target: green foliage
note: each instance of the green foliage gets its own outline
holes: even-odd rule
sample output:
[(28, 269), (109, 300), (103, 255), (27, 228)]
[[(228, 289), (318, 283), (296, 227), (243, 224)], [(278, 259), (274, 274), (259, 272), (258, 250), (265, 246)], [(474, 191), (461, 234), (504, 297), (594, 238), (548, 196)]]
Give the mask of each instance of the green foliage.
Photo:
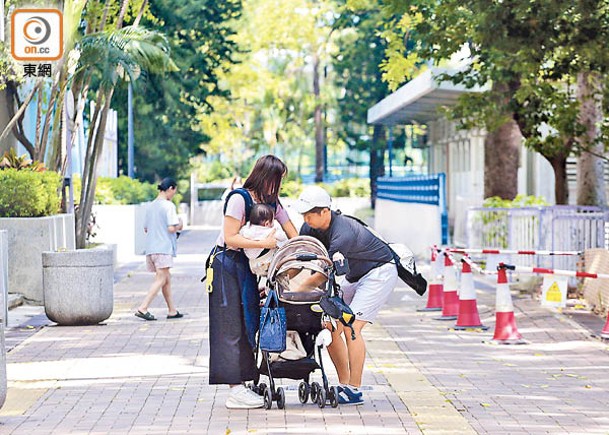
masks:
[(210, 162), (204, 161), (197, 164), (196, 171), (197, 181), (200, 183), (207, 183), (222, 180), (230, 180), (235, 175), (232, 168), (228, 165), (219, 160), (214, 160)]
[(17, 156), (15, 149), (11, 148), (9, 151), (5, 152), (3, 156), (0, 159), (0, 170), (8, 169), (25, 170), (36, 172), (42, 172), (46, 170), (44, 164), (40, 162), (30, 160), (25, 154), (21, 156)]
[(167, 40), (163, 34), (140, 27), (125, 27), (121, 29), (89, 34), (83, 37), (80, 43), (81, 52), (77, 68), (75, 72), (75, 80), (81, 80), (85, 75), (89, 76), (94, 72), (99, 81), (100, 87), (107, 89), (113, 88), (121, 80), (128, 80), (135, 85), (140, 75), (168, 71), (176, 71), (177, 67), (170, 57), (170, 49)]
[[(326, 183), (318, 183), (316, 184), (325, 189), (333, 198), (340, 197), (370, 197), (370, 192), (369, 179), (365, 178), (348, 178), (330, 184)], [(282, 184), (281, 197), (297, 198), (302, 191), (306, 186), (299, 181), (295, 180), (285, 180)]]
[(512, 200), (507, 200), (496, 196), (492, 197), (486, 198), (483, 203), (483, 207), (492, 208), (515, 208), (528, 207), (547, 206), (549, 205), (545, 198), (531, 195), (525, 195), (519, 194)]
[(11, 168), (0, 171), (0, 213), (0, 217), (36, 217), (53, 215), (59, 212), (60, 200), (58, 193), (61, 182), (61, 174), (50, 171), (38, 172)]
[[(197, 114), (201, 111), (214, 111), (209, 101), (210, 95), (226, 95), (226, 91), (218, 87), (218, 74), (231, 64), (231, 59), (236, 49), (231, 23), (240, 15), (241, 0), (229, 0), (220, 2), (213, 0), (167, 0), (160, 2), (149, 2), (149, 13), (141, 24), (165, 34), (168, 40), (172, 58), (179, 70), (162, 76), (150, 76), (145, 86), (141, 86), (133, 93), (134, 119), (135, 165), (138, 178), (152, 182), (159, 178), (170, 176), (176, 179), (183, 178), (189, 170), (189, 161), (191, 157), (202, 152), (200, 147), (207, 137), (198, 125)], [(127, 136), (127, 104), (120, 104), (116, 106), (118, 112), (120, 135)], [(127, 140), (119, 143), (119, 156), (123, 173), (127, 173)], [(115, 101), (127, 102), (127, 86), (121, 86), (116, 89)]]
[(0, 91), (4, 90), (8, 82), (13, 82), (17, 83), (23, 80), (22, 71), (22, 67), (14, 60), (10, 54), (9, 49), (3, 42), (0, 42)]
[[(566, 158), (572, 153), (577, 154), (587, 150), (599, 153), (594, 148), (598, 143), (608, 144), (607, 118), (597, 123), (600, 132), (589, 136), (584, 121), (589, 116), (581, 112), (583, 100), (593, 98), (606, 109), (609, 105), (607, 74), (609, 70), (609, 53), (606, 46), (609, 35), (609, 4), (606, 0), (572, 1), (565, 0), (547, 1), (514, 0), (509, 2), (481, 0), (444, 0), (439, 2), (388, 0), (349, 0), (354, 4), (371, 6), (379, 2), (385, 14), (385, 35), (389, 41), (383, 65), (384, 77), (393, 88), (411, 78), (418, 69), (417, 61), (423, 59), (436, 66), (449, 66), (450, 70), (436, 79), (462, 85), (469, 90), (477, 86), (484, 86), (483, 93), (463, 94), (455, 106), (444, 108), (443, 115), (458, 121), (463, 128), (482, 127), (491, 133), (511, 119), (516, 121), (528, 147), (541, 154), (557, 169), (556, 186), (564, 186)], [(603, 84), (591, 92), (576, 79), (582, 75), (603, 77)], [(566, 202), (566, 193), (559, 187), (556, 202)]]
[[(95, 203), (113, 205), (137, 204), (153, 200), (156, 196), (158, 191), (155, 185), (124, 176), (115, 178), (105, 177), (99, 177), (97, 182), (95, 194)], [(79, 178), (75, 176), (74, 181), (75, 191), (74, 195), (76, 199), (80, 198), (80, 189), (81, 183)]]
[(328, 186), (328, 191), (332, 197), (370, 197), (370, 182), (368, 178), (348, 178), (336, 182)]
[(156, 196), (158, 191), (155, 185), (146, 182), (142, 182), (136, 179), (132, 179), (126, 176), (122, 176), (115, 178), (99, 178), (96, 191), (96, 200), (103, 204), (136, 204), (153, 200)]
[(282, 183), (281, 192), (281, 196), (291, 198), (297, 198), (302, 191), (304, 187), (299, 180), (284, 180)]

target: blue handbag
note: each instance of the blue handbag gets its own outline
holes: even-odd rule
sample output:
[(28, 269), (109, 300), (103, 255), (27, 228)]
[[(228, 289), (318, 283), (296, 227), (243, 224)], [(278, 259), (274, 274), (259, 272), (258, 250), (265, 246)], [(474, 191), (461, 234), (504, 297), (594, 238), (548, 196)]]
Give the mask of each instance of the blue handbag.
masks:
[(261, 350), (271, 352), (283, 352), (286, 348), (286, 344), (287, 326), (285, 309), (278, 306), (278, 298), (275, 290), (270, 290), (265, 303), (261, 310), (259, 334), (259, 346)]

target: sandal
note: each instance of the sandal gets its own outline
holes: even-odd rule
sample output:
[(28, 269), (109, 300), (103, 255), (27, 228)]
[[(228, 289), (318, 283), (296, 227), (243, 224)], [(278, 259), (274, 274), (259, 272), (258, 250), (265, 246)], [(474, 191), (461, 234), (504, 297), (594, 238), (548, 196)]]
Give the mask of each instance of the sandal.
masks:
[(142, 312), (138, 310), (135, 314), (135, 316), (143, 319), (148, 321), (152, 321), (156, 320), (156, 317), (151, 314), (150, 312), (142, 313)]
[(184, 315), (178, 311), (176, 311), (176, 314), (172, 315), (167, 315), (167, 319), (176, 319), (184, 317)]

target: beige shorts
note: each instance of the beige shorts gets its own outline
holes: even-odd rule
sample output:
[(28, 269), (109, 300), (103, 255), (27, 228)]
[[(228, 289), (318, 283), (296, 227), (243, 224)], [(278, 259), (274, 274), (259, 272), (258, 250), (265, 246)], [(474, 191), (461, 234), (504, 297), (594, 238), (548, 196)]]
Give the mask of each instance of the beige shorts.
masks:
[(156, 272), (158, 269), (169, 268), (173, 267), (173, 256), (166, 254), (146, 254), (146, 260), (147, 270), (150, 272)]
[(358, 281), (354, 283), (350, 283), (343, 277), (340, 278), (340, 285), (343, 292), (343, 299), (348, 304), (355, 314), (356, 319), (373, 323), (379, 311), (389, 298), (397, 282), (398, 277), (396, 267), (394, 263), (388, 263), (373, 269)]

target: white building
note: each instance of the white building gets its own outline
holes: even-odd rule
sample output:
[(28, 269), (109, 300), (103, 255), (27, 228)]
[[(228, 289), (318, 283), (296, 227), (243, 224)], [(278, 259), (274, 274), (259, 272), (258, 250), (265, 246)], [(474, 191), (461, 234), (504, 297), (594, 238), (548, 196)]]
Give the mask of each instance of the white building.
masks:
[[(427, 125), (428, 174), (446, 173), (448, 217), (450, 225), (456, 233), (464, 231), (462, 227), (467, 207), (482, 205), (484, 191), (484, 146), (485, 132), (481, 130), (458, 130), (456, 125), (439, 114), (439, 107), (452, 105), (465, 92), (480, 91), (481, 89), (466, 89), (460, 85), (455, 85), (450, 82), (439, 82), (437, 76), (450, 71), (442, 68), (430, 68), (370, 108), (368, 112), (368, 124), (405, 125), (415, 123)], [(544, 197), (551, 205), (554, 201), (554, 176), (552, 167), (540, 154), (527, 150), (522, 146), (518, 177), (518, 193)]]

